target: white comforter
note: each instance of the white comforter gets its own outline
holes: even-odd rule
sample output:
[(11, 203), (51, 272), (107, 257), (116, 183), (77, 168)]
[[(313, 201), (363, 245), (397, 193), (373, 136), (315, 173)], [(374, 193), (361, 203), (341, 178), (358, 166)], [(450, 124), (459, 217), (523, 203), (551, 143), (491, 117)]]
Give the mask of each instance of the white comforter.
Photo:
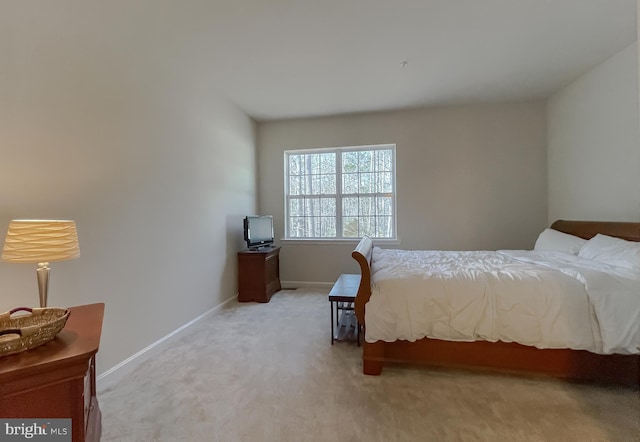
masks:
[(390, 250), (375, 247), (372, 259), (372, 295), (365, 309), (366, 337), (367, 342), (403, 340), (413, 341), (426, 337), (449, 340), (466, 341), (479, 340), (513, 342), (543, 348), (567, 348), (588, 350), (597, 353), (640, 354), (640, 275), (627, 270), (616, 268), (560, 252), (500, 251), (496, 252), (480, 251), (467, 252)]

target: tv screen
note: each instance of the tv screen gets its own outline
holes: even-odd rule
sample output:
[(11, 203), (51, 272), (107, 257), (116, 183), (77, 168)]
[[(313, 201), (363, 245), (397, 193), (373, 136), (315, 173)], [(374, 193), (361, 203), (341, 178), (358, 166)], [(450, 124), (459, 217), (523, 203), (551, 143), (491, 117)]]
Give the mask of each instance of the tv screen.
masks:
[(262, 216), (246, 216), (244, 220), (244, 238), (249, 249), (258, 249), (258, 248), (271, 245), (274, 241), (273, 234), (273, 217), (270, 215), (266, 215)]

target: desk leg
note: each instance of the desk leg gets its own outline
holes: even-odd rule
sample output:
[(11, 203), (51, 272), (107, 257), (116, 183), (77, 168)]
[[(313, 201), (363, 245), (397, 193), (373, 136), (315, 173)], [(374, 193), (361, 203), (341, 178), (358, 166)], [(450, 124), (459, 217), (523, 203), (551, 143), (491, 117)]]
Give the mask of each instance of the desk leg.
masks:
[(335, 344), (334, 343), (334, 302), (330, 301), (331, 315), (331, 345)]

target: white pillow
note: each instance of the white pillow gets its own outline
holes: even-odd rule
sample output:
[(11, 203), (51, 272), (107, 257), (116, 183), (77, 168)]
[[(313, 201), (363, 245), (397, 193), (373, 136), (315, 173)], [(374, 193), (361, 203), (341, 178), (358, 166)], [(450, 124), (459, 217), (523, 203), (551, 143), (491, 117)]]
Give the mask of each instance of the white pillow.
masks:
[(591, 259), (606, 263), (611, 265), (618, 266), (640, 271), (640, 242), (629, 241), (601, 234), (597, 234), (584, 245), (579, 253), (580, 257)]
[(562, 251), (576, 255), (587, 242), (585, 239), (555, 230), (546, 228), (539, 236), (534, 246), (534, 250), (551, 251)]

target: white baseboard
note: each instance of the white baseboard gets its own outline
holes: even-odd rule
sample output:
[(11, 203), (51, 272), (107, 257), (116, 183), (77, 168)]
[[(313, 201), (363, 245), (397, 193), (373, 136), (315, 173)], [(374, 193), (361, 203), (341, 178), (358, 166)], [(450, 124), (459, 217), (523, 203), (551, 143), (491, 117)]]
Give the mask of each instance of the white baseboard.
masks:
[(127, 374), (133, 371), (150, 357), (160, 352), (160, 345), (171, 338), (207, 316), (219, 310), (225, 305), (231, 301), (237, 299), (237, 293), (231, 297), (185, 324), (146, 347), (136, 353), (103, 373), (96, 377), (96, 388), (99, 393), (107, 388), (117, 384)]
[(302, 288), (315, 288), (330, 289), (335, 282), (319, 282), (297, 281), (281, 281), (281, 285), (283, 289)]

